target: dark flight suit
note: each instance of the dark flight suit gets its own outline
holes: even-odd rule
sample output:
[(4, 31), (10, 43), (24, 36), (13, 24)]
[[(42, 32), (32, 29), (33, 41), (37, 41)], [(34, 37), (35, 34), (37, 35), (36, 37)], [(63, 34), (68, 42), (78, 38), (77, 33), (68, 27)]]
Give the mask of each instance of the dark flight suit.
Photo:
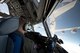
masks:
[(24, 44), (23, 49), (23, 53), (37, 53), (35, 46), (35, 43), (33, 41), (26, 37), (24, 37)]
[(45, 50), (45, 43), (43, 42), (45, 42), (47, 37), (42, 36), (40, 33), (36, 32), (28, 32), (24, 34), (25, 36), (26, 37), (30, 39), (31, 40), (33, 40), (36, 45), (36, 47), (37, 53), (46, 53)]
[(10, 34), (9, 33), (9, 37), (13, 40), (13, 47), (14, 45), (12, 52), (13, 53), (22, 53), (23, 43), (24, 45), (23, 41), (24, 43), (23, 38), (23, 34), (18, 31), (16, 31), (14, 32)]
[(36, 48), (34, 48), (35, 45), (33, 41), (26, 37), (23, 37), (25, 36), (21, 33), (17, 31), (16, 31), (12, 33), (11, 33), (9, 37), (13, 40), (13, 44), (14, 46), (12, 52), (13, 53), (36, 53)]

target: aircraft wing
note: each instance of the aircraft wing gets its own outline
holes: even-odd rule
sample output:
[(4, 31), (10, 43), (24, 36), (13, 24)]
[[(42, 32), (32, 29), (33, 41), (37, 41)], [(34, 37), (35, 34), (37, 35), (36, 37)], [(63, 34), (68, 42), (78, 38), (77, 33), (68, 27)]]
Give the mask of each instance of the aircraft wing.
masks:
[(74, 1), (69, 3), (70, 4), (65, 5), (58, 9), (54, 10), (52, 14), (50, 15), (54, 15), (55, 18), (61, 15), (69, 10), (74, 7), (77, 1), (77, 0)]
[(70, 3), (63, 6), (53, 11), (49, 17), (50, 19), (49, 23), (50, 21), (49, 25), (50, 31), (55, 32), (56, 24), (55, 18), (56, 20), (56, 18), (69, 10), (74, 7), (77, 1), (78, 0), (74, 0), (76, 1), (70, 2)]

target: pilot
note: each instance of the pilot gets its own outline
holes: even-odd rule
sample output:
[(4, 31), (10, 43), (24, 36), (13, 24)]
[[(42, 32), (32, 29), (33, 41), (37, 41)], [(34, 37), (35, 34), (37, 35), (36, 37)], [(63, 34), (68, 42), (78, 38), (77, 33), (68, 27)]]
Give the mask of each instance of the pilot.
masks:
[(21, 53), (37, 53), (36, 48), (34, 48), (35, 44), (32, 40), (26, 37), (25, 36), (24, 34), (28, 32), (27, 31), (26, 32), (24, 28), (25, 28), (26, 21), (27, 21), (24, 16), (21, 16), (20, 21), (19, 20), (20, 24), (18, 30), (19, 31), (23, 34), (24, 44), (23, 47), (23, 52)]
[[(13, 41), (13, 45), (14, 45), (13, 49), (13, 53), (36, 53), (36, 49), (34, 48), (34, 44), (35, 45), (33, 41), (24, 36), (25, 30), (23, 28), (26, 23), (27, 20), (26, 20), (24, 16), (20, 16), (19, 21), (19, 26), (17, 30), (9, 34), (9, 36)], [(4, 13), (0, 12), (0, 16), (2, 16), (6, 18), (8, 17), (10, 18), (11, 17), (11, 16)], [(10, 17), (9, 17), (9, 16), (10, 16)]]

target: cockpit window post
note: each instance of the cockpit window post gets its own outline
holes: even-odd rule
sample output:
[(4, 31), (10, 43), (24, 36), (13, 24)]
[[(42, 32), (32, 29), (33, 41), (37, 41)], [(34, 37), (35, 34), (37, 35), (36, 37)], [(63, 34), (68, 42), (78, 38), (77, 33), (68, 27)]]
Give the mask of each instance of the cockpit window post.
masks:
[(52, 37), (49, 29), (46, 21), (44, 21), (42, 22), (45, 30), (48, 37), (51, 38)]
[[(53, 11), (61, 0), (54, 0), (56, 1), (51, 0), (49, 5), (48, 6), (48, 10), (44, 10), (44, 12), (47, 11), (44, 14), (43, 17), (42, 22), (45, 29), (46, 33), (49, 38), (52, 38), (52, 36), (48, 25), (47, 20), (48, 17)], [(45, 18), (46, 16), (46, 20)], [(54, 3), (54, 4), (53, 5), (53, 3)]]

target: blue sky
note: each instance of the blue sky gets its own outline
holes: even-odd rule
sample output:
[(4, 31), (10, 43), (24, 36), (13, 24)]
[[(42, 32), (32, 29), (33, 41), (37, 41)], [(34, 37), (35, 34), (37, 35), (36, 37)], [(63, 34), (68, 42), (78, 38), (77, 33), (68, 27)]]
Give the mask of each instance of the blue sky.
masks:
[[(61, 16), (58, 17), (58, 18), (56, 19), (56, 29), (70, 28), (70, 27), (79, 27), (80, 26), (80, 2), (77, 2), (77, 3), (74, 8), (71, 9), (72, 9), (61, 15)], [(75, 40), (72, 42), (77, 41), (78, 42), (78, 45), (80, 43), (80, 29), (77, 30), (77, 32), (75, 34), (71, 33), (71, 31), (65, 31), (65, 33), (62, 35), (64, 38), (66, 37), (69, 41)], [(56, 34), (60, 34), (61, 32), (57, 32)], [(65, 37), (64, 36), (65, 36)]]
[[(56, 29), (57, 29), (61, 28), (59, 29), (63, 28), (68, 27), (80, 26), (79, 22), (80, 24), (80, 3), (77, 3), (74, 8), (73, 8), (65, 13), (58, 17), (56, 21), (58, 23), (56, 23), (57, 25)], [(60, 27), (58, 27), (58, 26), (59, 26)]]
[[(80, 2), (78, 0), (77, 3), (74, 8), (73, 8), (65, 13), (58, 17), (57, 16), (56, 23), (56, 29), (70, 28), (73, 27), (80, 27)], [(64, 42), (63, 47), (66, 49), (71, 53), (80, 53), (80, 52), (78, 52), (80, 49), (79, 45), (80, 43), (80, 29), (78, 29), (76, 33), (71, 33), (71, 30), (67, 31), (66, 30), (64, 34), (63, 34), (60, 32), (56, 32), (56, 33), (60, 39), (61, 38)], [(74, 48), (73, 50), (69, 50), (71, 49)], [(74, 47), (75, 44), (75, 48)], [(73, 47), (71, 48), (69, 47)], [(71, 45), (72, 46), (70, 46), (70, 45)], [(65, 47), (66, 46), (68, 47)], [(69, 49), (67, 49), (67, 48), (68, 48)], [(78, 51), (78, 49), (79, 49), (79, 50)]]

